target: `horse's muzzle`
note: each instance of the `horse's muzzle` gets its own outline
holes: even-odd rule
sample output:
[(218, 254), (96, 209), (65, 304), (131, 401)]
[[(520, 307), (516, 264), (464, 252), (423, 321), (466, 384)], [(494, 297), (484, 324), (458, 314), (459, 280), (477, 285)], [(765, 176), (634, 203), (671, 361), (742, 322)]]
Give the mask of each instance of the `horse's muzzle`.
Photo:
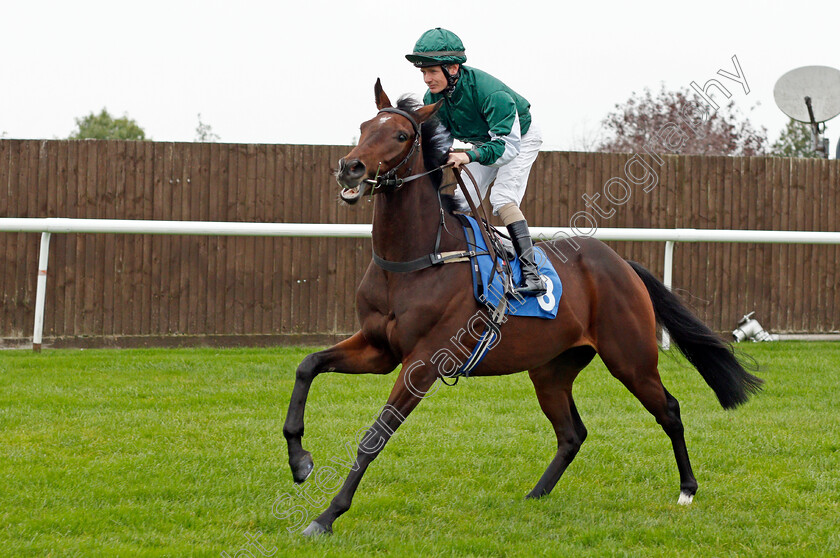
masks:
[(339, 167), (336, 176), (338, 184), (341, 186), (340, 196), (343, 201), (351, 204), (357, 202), (364, 195), (367, 185), (363, 180), (368, 172), (363, 162), (358, 159), (347, 160), (343, 158), (339, 160)]

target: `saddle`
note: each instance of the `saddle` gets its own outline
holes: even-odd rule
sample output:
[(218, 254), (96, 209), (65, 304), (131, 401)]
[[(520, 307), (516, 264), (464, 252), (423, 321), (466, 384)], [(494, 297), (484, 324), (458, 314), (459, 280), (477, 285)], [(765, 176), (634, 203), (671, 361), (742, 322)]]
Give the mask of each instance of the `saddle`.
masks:
[[(444, 227), (444, 213), (441, 207), (441, 219), (433, 252), (411, 261), (388, 261), (373, 252), (373, 261), (381, 268), (391, 272), (406, 273), (438, 265), (459, 262), (469, 262), (472, 270), (474, 296), (486, 309), (489, 320), (484, 320), (485, 328), (472, 352), (468, 357), (449, 378), (453, 384), (441, 377), (443, 382), (453, 386), (461, 376), (468, 377), (500, 338), (500, 327), (507, 319), (507, 315), (531, 316), (549, 319), (556, 317), (562, 290), (559, 277), (541, 248), (535, 246), (534, 254), (540, 265), (540, 273), (548, 288), (544, 295), (536, 297), (523, 297), (515, 292), (514, 287), (521, 274), (520, 264), (512, 243), (505, 234), (489, 224), (487, 219), (456, 215), (462, 224), (467, 244), (467, 251), (440, 252), (441, 231)], [(468, 194), (466, 198), (473, 215), (479, 217), (479, 212)], [(456, 179), (463, 191), (468, 191), (457, 169), (453, 169)], [(468, 169), (463, 169), (472, 178)]]
[[(477, 301), (484, 304), (490, 310), (495, 310), (502, 306), (505, 315), (551, 319), (556, 317), (562, 292), (562, 285), (559, 277), (544, 249), (538, 245), (534, 247), (534, 258), (547, 289), (546, 293), (540, 296), (525, 296), (515, 293), (512, 288), (522, 277), (521, 263), (514, 253), (511, 258), (507, 249), (497, 247), (497, 259), (494, 267), (480, 230), (486, 224), (466, 215), (457, 215), (463, 227), (470, 255), (474, 294)], [(489, 227), (489, 236), (495, 236), (496, 232), (493, 227)], [(505, 321), (503, 316), (498, 316), (499, 322)]]

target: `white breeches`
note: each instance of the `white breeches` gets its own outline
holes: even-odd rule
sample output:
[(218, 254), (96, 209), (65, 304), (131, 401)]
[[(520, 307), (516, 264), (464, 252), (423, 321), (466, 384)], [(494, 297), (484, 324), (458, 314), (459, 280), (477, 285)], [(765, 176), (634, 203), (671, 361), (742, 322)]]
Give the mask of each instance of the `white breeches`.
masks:
[[(528, 132), (521, 138), (520, 153), (512, 161), (501, 167), (482, 166), (477, 162), (470, 163), (466, 166), (478, 182), (478, 186), (482, 200), (486, 197), (489, 186), (495, 180), (489, 198), (494, 214), (498, 215), (499, 209), (513, 202), (518, 208), (525, 193), (528, 177), (532, 166), (537, 157), (542, 141), (541, 131), (532, 120)], [(460, 187), (456, 187), (454, 194), (459, 209), (463, 211), (469, 211), (469, 207)], [(465, 175), (464, 180), (472, 200), (476, 206), (481, 202), (476, 199), (475, 187), (471, 182), (469, 177)]]

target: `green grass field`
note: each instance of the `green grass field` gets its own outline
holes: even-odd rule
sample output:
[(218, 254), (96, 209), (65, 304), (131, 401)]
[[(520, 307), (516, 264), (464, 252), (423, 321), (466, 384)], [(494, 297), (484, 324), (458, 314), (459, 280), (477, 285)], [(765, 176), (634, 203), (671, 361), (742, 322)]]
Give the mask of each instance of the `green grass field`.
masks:
[[(322, 509), (295, 495), (281, 430), (296, 366), (311, 349), (63, 351), (0, 353), (0, 522), (0, 556), (262, 556), (245, 538), (261, 532), (259, 543), (274, 556), (840, 556), (840, 343), (784, 343), (740, 346), (760, 363), (765, 391), (739, 410), (724, 412), (697, 372), (683, 360), (663, 355), (660, 369), (666, 386), (681, 403), (687, 442), (700, 488), (692, 506), (677, 506), (678, 476), (669, 441), (653, 419), (596, 359), (576, 382), (576, 401), (590, 436), (551, 496), (538, 501), (524, 500), (552, 457), (556, 443), (526, 375), (463, 381), (453, 388), (444, 387), (418, 407), (367, 472), (350, 511), (335, 523), (335, 536), (311, 541), (287, 532), (296, 517), (278, 519), (291, 501), (313, 519)], [(308, 402), (305, 445), (316, 459), (316, 472), (333, 458), (346, 461), (345, 444), (373, 420), (397, 377), (326, 375), (317, 378)], [(311, 486), (312, 479), (305, 484), (311, 500), (329, 500)]]

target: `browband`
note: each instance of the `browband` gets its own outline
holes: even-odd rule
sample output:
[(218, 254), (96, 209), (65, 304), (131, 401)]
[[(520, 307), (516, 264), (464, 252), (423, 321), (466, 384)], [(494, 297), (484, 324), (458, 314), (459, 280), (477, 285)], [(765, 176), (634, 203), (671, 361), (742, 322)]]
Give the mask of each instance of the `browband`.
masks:
[(407, 112), (397, 108), (388, 107), (380, 109), (379, 113), (385, 112), (394, 113), (404, 117), (409, 120), (413, 127), (415, 135), (419, 137), (420, 129), (418, 124), (412, 115)]

